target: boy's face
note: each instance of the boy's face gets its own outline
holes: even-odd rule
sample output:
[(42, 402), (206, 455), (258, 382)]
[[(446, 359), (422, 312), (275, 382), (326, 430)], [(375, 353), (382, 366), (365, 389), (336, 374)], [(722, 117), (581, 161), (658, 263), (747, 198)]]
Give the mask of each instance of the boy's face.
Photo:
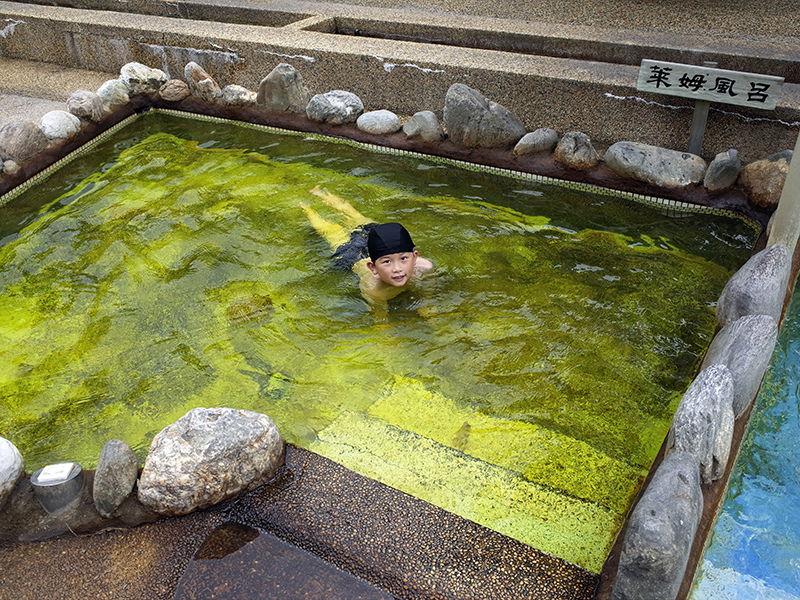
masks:
[(389, 285), (396, 287), (401, 287), (405, 285), (413, 275), (414, 268), (418, 257), (418, 253), (415, 249), (413, 252), (404, 252), (385, 255), (380, 257), (374, 262), (368, 261), (367, 266), (377, 278)]

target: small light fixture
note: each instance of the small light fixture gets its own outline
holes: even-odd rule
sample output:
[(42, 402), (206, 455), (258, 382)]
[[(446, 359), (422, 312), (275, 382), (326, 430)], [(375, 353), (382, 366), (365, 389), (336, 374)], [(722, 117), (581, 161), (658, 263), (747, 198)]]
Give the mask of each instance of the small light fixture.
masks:
[(36, 495), (46, 512), (53, 514), (66, 508), (79, 496), (83, 486), (84, 480), (82, 468), (79, 464), (72, 462), (66, 462), (46, 466), (36, 471), (31, 477), (30, 481)]

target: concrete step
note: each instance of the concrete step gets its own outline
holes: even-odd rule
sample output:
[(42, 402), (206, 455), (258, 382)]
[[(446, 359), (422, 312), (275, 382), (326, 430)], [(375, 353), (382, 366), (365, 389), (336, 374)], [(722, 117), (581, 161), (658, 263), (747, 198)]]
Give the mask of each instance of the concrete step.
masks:
[(457, 449), (479, 460), (512, 470), (529, 480), (603, 506), (620, 515), (625, 515), (647, 473), (645, 469), (612, 458), (584, 442), (529, 423), (487, 416), (440, 394), (428, 391), (419, 381), (397, 376), (386, 389), (384, 395), (371, 406), (368, 413), (388, 423)]
[(415, 433), (400, 429), (372, 416), (348, 411), (343, 413), (320, 434), (310, 449), (351, 469), (548, 553), (559, 557), (599, 573), (624, 519), (602, 506), (575, 498), (527, 480), (515, 471), (489, 464)]
[(26, 0), (30, 4), (34, 4), (222, 23), (250, 25), (324, 33), (355, 38), (356, 43), (369, 39), (385, 39), (598, 62), (639, 65), (642, 59), (656, 57), (663, 61), (695, 64), (699, 55), (704, 60), (726, 64), (724, 68), (783, 76), (788, 82), (800, 82), (800, 50), (791, 37), (749, 35), (745, 38), (732, 32), (705, 33), (670, 30), (661, 31), (558, 23), (502, 17), (509, 11), (498, 11), (496, 16), (434, 12), (426, 10), (300, 0), (226, 0), (128, 0), (123, 3), (113, 0)]

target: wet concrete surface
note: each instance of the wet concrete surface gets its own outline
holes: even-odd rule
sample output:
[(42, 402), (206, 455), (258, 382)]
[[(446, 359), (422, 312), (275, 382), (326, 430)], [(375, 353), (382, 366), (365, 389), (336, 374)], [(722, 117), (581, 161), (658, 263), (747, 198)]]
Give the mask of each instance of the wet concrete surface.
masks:
[[(0, 600), (61, 599), (170, 600), (174, 598), (331, 598), (325, 590), (351, 584), (372, 594), (363, 598), (511, 600), (537, 598), (552, 600), (588, 600), (593, 597), (599, 576), (362, 476), (320, 456), (290, 445), (285, 467), (273, 481), (229, 503), (178, 518), (170, 518), (131, 529), (0, 547)], [(304, 563), (314, 564), (316, 582), (307, 589), (299, 579), (294, 581), (298, 595), (274, 596), (257, 595), (291, 583), (292, 561), (262, 560), (243, 552), (257, 537), (271, 535), (317, 558), (302, 554)], [(234, 591), (243, 569), (260, 582), (250, 591)], [(199, 564), (205, 556), (231, 556), (229, 565), (205, 566)], [(255, 546), (253, 552), (266, 557), (270, 551)], [(296, 549), (279, 545), (285, 558)], [(229, 524), (228, 538), (216, 527)]]

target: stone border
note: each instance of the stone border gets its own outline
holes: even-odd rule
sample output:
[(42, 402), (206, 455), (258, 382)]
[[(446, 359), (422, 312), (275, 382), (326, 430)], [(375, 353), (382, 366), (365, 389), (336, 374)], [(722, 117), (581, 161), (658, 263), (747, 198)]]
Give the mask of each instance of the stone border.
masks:
[[(314, 137), (329, 143), (342, 144), (376, 153), (411, 157), (439, 164), (445, 164), (472, 171), (489, 173), (521, 180), (549, 184), (592, 193), (617, 197), (662, 210), (667, 216), (683, 216), (689, 214), (713, 214), (741, 220), (759, 234), (762, 228), (758, 221), (733, 210), (621, 190), (616, 190), (591, 183), (565, 180), (538, 174), (482, 164), (388, 146), (318, 133), (307, 133), (271, 126), (165, 108), (154, 108), (147, 112), (170, 114), (184, 118), (223, 123), (285, 135), (298, 135)], [(0, 208), (69, 163), (95, 147), (140, 117), (143, 113), (136, 113), (125, 118), (64, 157), (58, 160), (13, 189), (0, 196)]]

